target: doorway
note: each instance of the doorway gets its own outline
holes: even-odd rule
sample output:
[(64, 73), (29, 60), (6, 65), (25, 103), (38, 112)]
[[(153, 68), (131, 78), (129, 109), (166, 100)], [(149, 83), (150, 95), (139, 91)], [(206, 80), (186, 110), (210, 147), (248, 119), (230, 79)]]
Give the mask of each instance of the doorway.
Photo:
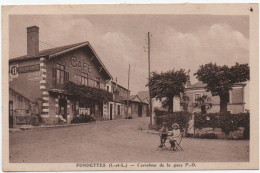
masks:
[(109, 108), (110, 112), (110, 120), (114, 119), (113, 118), (113, 114), (112, 116), (113, 110), (113, 104), (110, 104), (110, 110)]
[(14, 113), (13, 108), (13, 101), (9, 101), (9, 128), (13, 128), (13, 111)]
[(142, 117), (142, 105), (138, 105), (138, 117)]
[(59, 112), (66, 121), (67, 119), (67, 100), (65, 99), (59, 99)]

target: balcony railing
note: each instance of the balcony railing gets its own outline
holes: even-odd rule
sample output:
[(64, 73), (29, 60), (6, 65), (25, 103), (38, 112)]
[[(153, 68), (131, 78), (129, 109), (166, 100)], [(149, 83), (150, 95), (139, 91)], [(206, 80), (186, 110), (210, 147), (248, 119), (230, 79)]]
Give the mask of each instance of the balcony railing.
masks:
[[(70, 81), (78, 85), (83, 85), (95, 88), (97, 88), (101, 89), (106, 90), (106, 84), (101, 82), (100, 82), (98, 87), (97, 81), (92, 79), (88, 79), (88, 81), (85, 85), (85, 83), (81, 84), (83, 83), (77, 83), (74, 81)], [(52, 81), (52, 87), (50, 88), (54, 89), (63, 90), (65, 89), (65, 83), (69, 81), (62, 81), (62, 83), (59, 79), (58, 81), (57, 78), (53, 78)]]

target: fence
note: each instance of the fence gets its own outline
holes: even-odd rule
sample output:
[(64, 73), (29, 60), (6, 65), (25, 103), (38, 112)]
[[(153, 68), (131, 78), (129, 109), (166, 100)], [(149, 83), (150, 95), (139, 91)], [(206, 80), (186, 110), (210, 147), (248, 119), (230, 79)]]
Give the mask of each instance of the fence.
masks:
[(12, 122), (16, 124), (14, 125), (30, 125), (32, 122), (32, 118), (30, 110), (20, 109), (16, 109), (15, 111), (14, 109), (13, 120), (15, 122)]

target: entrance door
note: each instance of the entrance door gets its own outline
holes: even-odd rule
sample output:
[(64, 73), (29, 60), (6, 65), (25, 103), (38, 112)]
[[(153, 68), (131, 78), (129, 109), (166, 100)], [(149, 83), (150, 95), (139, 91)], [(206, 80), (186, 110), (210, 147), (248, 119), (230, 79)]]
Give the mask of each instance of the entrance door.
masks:
[(63, 99), (59, 99), (59, 110), (60, 114), (64, 117), (63, 118), (67, 120), (67, 100)]
[(13, 128), (13, 101), (9, 101), (9, 128)]
[(138, 105), (138, 117), (142, 117), (142, 105)]
[(113, 106), (114, 105), (110, 104), (110, 120), (114, 119), (113, 118), (112, 114), (113, 112)]

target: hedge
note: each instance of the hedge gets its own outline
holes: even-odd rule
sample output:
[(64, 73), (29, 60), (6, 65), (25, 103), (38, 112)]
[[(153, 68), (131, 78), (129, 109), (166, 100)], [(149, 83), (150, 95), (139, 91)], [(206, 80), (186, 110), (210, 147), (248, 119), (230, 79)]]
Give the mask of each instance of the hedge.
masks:
[(249, 139), (250, 118), (250, 117), (249, 113), (230, 114), (230, 113), (223, 114), (219, 113), (209, 113), (207, 114), (196, 114), (195, 117), (195, 128), (199, 128), (199, 129), (207, 127), (216, 128), (221, 128), (223, 132), (224, 132), (227, 134), (232, 131), (238, 130), (239, 127), (244, 127), (245, 129), (245, 133), (244, 131), (245, 136), (244, 137)]
[(186, 112), (175, 112), (171, 114), (164, 112), (164, 113), (161, 111), (157, 111), (156, 114), (156, 124), (162, 126), (163, 122), (166, 122), (169, 129), (172, 129), (172, 127), (171, 127), (173, 123), (177, 123), (180, 127), (180, 130), (183, 131), (183, 129), (187, 127), (187, 122), (188, 122), (191, 115), (190, 113)]
[[(249, 139), (250, 129), (250, 114), (248, 113), (231, 114), (229, 113), (224, 114), (222, 113), (209, 113), (207, 114), (196, 114), (195, 117), (194, 124), (195, 128), (201, 129), (204, 128), (221, 128), (222, 131), (227, 135), (232, 131), (236, 131), (240, 127), (244, 127), (244, 139)], [(185, 112), (175, 112), (172, 114), (170, 114), (166, 111), (161, 109), (157, 109), (155, 110), (156, 118), (156, 122), (157, 126), (161, 127), (163, 122), (166, 122), (169, 129), (172, 129), (171, 126), (174, 123), (178, 123), (182, 131), (185, 128), (187, 128), (189, 119), (191, 117), (191, 113)]]

